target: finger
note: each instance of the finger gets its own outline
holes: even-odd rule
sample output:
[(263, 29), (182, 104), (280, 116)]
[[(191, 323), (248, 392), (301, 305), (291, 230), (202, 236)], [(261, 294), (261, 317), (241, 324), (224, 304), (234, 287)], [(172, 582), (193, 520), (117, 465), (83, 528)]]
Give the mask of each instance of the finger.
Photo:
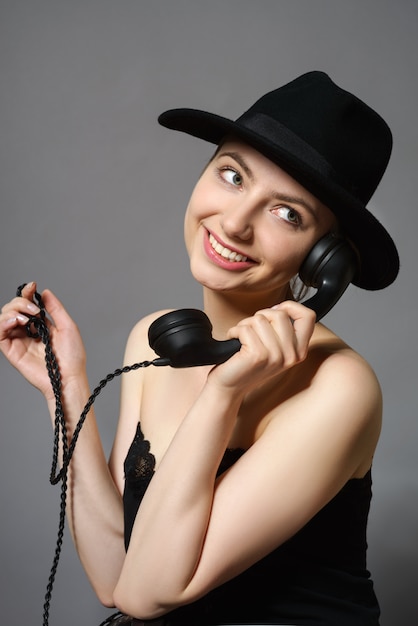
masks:
[[(296, 353), (298, 359), (301, 360), (305, 358), (309, 344), (315, 325), (315, 314), (309, 309), (298, 303), (291, 301), (287, 301), (276, 306), (271, 309), (267, 309), (260, 312), (268, 318), (282, 338), (283, 349), (290, 350), (292, 346)], [(289, 355), (291, 359), (291, 351)]]
[[(269, 346), (274, 359), (282, 366), (286, 368), (292, 366), (300, 360), (300, 352), (297, 339), (292, 321), (286, 311), (269, 309), (256, 314), (255, 319), (264, 320), (265, 330), (263, 335)], [(262, 327), (260, 320), (260, 328)]]
[[(228, 334), (229, 338), (238, 338), (242, 346), (236, 356), (239, 358), (245, 357), (247, 359), (249, 358), (253, 365), (257, 364), (262, 366), (268, 362), (270, 357), (272, 338), (268, 336), (268, 332), (261, 332), (260, 328), (256, 328), (253, 319), (247, 323), (240, 323), (235, 327), (231, 328)], [(270, 324), (266, 320), (266, 325)]]
[(32, 281), (26, 284), (25, 284), (21, 291), (21, 296), (28, 299), (32, 299), (33, 295), (35, 294), (36, 290), (37, 287), (36, 282)]
[(298, 350), (300, 354), (301, 358), (305, 358), (309, 344), (309, 342), (315, 329), (316, 317), (315, 312), (301, 304), (293, 301), (286, 301), (274, 308), (277, 310), (281, 310), (285, 311), (292, 321), (294, 331), (297, 341)]
[[(36, 284), (33, 282), (24, 285), (18, 288), (16, 296), (2, 307), (1, 311), (4, 312), (10, 311), (11, 309), (15, 309), (26, 308), (29, 301), (33, 303), (33, 295), (36, 289)], [(37, 313), (39, 310), (37, 307)]]
[(20, 313), (17, 311), (10, 311), (6, 314), (2, 314), (0, 321), (0, 342), (2, 342), (6, 339), (10, 339), (13, 335), (13, 331), (18, 328), (26, 326), (29, 321), (29, 317)]
[[(269, 311), (269, 315), (265, 315), (260, 311), (250, 318), (241, 321), (236, 328), (236, 334), (240, 340), (241, 344), (250, 352), (255, 362), (265, 366), (269, 365), (273, 365), (277, 368), (287, 367), (295, 363), (296, 357), (296, 353), (292, 337), (294, 334), (289, 318), (284, 312), (279, 313)], [(277, 322), (273, 326), (273, 321)]]
[(23, 314), (31, 315), (35, 315), (39, 314), (40, 310), (38, 306), (32, 300), (25, 297), (17, 297), (2, 307), (2, 314), (7, 314), (13, 311), (17, 311)]

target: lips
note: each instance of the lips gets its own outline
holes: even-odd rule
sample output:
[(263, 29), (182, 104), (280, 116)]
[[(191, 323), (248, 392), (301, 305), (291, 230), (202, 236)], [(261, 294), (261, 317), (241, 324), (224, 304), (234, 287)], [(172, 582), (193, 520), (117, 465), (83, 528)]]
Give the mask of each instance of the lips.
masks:
[(255, 261), (237, 249), (229, 248), (222, 243), (208, 230), (205, 239), (205, 248), (209, 256), (218, 264), (229, 269), (238, 269), (245, 268), (255, 263)]
[(247, 261), (248, 257), (241, 254), (235, 251), (223, 246), (220, 242), (218, 242), (212, 234), (209, 234), (209, 242), (213, 249), (224, 258), (232, 262)]

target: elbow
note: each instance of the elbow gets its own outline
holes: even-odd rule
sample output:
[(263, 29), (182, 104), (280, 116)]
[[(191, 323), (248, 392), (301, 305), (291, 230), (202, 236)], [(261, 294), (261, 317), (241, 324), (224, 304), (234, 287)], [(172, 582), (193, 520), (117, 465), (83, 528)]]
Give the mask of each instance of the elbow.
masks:
[(132, 605), (132, 602), (128, 602), (126, 595), (121, 587), (117, 585), (114, 590), (112, 598), (114, 607), (123, 613), (130, 616), (140, 618), (133, 614), (137, 612)]
[(114, 593), (111, 591), (104, 589), (95, 589), (95, 592), (97, 597), (99, 601), (104, 607), (109, 608), (115, 608), (116, 606), (114, 600)]
[(104, 607), (109, 608), (117, 608), (114, 602), (113, 597), (102, 597), (104, 598), (98, 597), (99, 601)]
[(123, 571), (114, 588), (112, 598), (112, 604), (121, 612), (133, 618), (141, 620), (151, 620), (159, 618), (180, 607), (191, 603), (197, 600), (207, 593), (208, 589), (197, 589), (195, 584), (184, 588), (173, 587), (172, 581), (167, 582), (161, 575), (156, 579), (146, 575), (130, 575)]
[(114, 606), (121, 612), (134, 617), (132, 613), (131, 608), (129, 610), (128, 608), (126, 599), (125, 594), (123, 589), (120, 585), (116, 585), (115, 589), (114, 589), (112, 598)]
[(144, 620), (152, 619), (155, 617), (159, 617), (162, 613), (157, 613), (152, 610), (148, 603), (141, 603), (141, 594), (132, 590), (127, 589), (123, 586), (117, 585), (113, 593), (112, 600), (114, 606), (123, 613), (133, 618)]
[(158, 618), (164, 615), (178, 606), (177, 604), (165, 604), (159, 603), (156, 599), (152, 599), (149, 593), (142, 593), (138, 590), (130, 589), (125, 585), (117, 585), (113, 593), (112, 602), (114, 607), (123, 613), (133, 618), (141, 620), (150, 620)]

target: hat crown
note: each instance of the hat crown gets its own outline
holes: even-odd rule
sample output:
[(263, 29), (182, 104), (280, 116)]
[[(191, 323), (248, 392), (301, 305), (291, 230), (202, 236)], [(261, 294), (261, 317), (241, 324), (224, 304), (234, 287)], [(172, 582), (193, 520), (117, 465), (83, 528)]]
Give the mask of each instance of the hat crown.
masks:
[(376, 112), (355, 96), (339, 87), (324, 72), (312, 71), (275, 90), (264, 95), (236, 121), (246, 126), (258, 115), (267, 116), (274, 123), (294, 134), (296, 140), (301, 140), (317, 153), (318, 157), (326, 161), (336, 181), (343, 185), (349, 193), (365, 203), (369, 201), (382, 177), (390, 158), (392, 147), (392, 134), (386, 123)]

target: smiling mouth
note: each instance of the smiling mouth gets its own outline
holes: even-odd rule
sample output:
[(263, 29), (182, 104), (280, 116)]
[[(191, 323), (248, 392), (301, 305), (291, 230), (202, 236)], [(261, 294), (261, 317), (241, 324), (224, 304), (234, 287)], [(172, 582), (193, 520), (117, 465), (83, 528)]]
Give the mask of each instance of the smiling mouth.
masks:
[(215, 237), (209, 232), (209, 242), (212, 248), (221, 256), (225, 259), (231, 262), (254, 262), (251, 258), (225, 247), (215, 239)]

